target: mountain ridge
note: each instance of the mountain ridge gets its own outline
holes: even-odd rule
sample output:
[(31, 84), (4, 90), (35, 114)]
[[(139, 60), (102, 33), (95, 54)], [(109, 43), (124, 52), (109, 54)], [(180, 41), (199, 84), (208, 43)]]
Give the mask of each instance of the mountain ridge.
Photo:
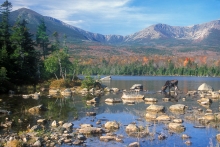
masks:
[[(18, 17), (26, 19), (30, 28), (31, 32), (35, 35), (37, 27), (40, 23), (40, 19), (44, 19), (47, 29), (48, 33), (52, 36), (51, 34), (56, 31), (62, 36), (65, 34), (68, 36), (69, 41), (92, 41), (101, 43), (116, 44), (127, 44), (131, 43), (146, 44), (156, 41), (158, 44), (160, 40), (167, 42), (187, 40), (188, 42), (195, 43), (199, 43), (197, 42), (203, 43), (203, 40), (207, 39), (212, 32), (213, 34), (213, 30), (220, 30), (220, 20), (215, 20), (208, 22), (191, 26), (182, 26), (184, 27), (176, 26), (172, 26), (165, 24), (160, 23), (152, 25), (142, 30), (129, 35), (124, 36), (120, 35), (104, 35), (97, 33), (93, 33), (79, 28), (68, 24), (55, 18), (48, 16), (44, 16), (30, 9), (22, 8), (11, 12), (11, 18), (9, 22), (14, 23)], [(206, 45), (209, 42), (204, 41)], [(214, 35), (220, 35), (219, 33)]]

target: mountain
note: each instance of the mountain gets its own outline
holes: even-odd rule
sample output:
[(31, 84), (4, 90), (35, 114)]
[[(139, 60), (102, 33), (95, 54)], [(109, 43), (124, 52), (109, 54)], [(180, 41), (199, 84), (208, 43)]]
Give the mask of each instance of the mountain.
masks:
[(172, 45), (183, 44), (181, 45), (188, 44), (186, 45), (192, 44), (207, 45), (216, 46), (220, 45), (219, 39), (220, 37), (220, 20), (211, 21), (206, 23), (183, 27), (177, 26), (172, 26), (165, 24), (156, 24), (148, 27), (140, 31), (130, 35), (125, 36), (117, 35), (104, 35), (83, 30), (79, 28), (72, 26), (54, 18), (47, 16), (43, 16), (29, 9), (24, 8), (11, 12), (10, 16), (10, 20), (11, 24), (14, 24), (17, 18), (24, 19), (28, 22), (28, 26), (34, 35), (40, 22), (43, 18), (47, 27), (47, 33), (52, 37), (53, 32), (57, 31), (61, 37), (65, 34), (68, 36), (68, 42), (80, 42), (84, 41), (104, 43), (111, 44), (127, 44), (152, 45), (158, 44), (163, 45)]

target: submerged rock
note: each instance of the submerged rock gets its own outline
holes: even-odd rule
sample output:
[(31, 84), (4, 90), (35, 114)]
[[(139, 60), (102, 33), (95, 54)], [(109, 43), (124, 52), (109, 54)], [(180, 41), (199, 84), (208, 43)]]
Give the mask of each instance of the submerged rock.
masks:
[(139, 142), (134, 142), (132, 143), (131, 143), (127, 146), (130, 147), (140, 147), (140, 146)]
[(164, 106), (156, 105), (150, 105), (146, 110), (149, 112), (156, 112), (156, 113), (160, 112), (164, 112), (165, 108)]

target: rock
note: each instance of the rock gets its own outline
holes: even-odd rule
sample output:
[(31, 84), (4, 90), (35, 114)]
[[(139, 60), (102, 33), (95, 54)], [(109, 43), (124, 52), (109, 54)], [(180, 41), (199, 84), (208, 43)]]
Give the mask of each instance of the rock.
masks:
[(161, 140), (167, 139), (165, 138), (167, 137), (163, 134), (159, 134), (161, 135), (158, 135), (158, 139)]
[(166, 109), (165, 108), (164, 106), (154, 105), (150, 105), (146, 110), (149, 112), (154, 112), (159, 113), (157, 112), (162, 112)]
[(207, 113), (212, 113), (212, 110), (211, 109), (207, 109), (206, 112)]
[(146, 119), (152, 120), (156, 120), (156, 115), (154, 114), (146, 113)]
[(110, 92), (112, 90), (108, 87), (105, 87), (104, 90), (104, 92)]
[(64, 121), (59, 121), (58, 124), (62, 126), (64, 123)]
[(115, 121), (110, 121), (106, 122), (104, 126), (105, 128), (110, 130), (113, 129), (119, 129), (119, 123), (118, 123)]
[(62, 127), (67, 128), (65, 129), (70, 129), (74, 126), (73, 125), (72, 123), (64, 123)]
[(33, 145), (33, 147), (41, 147), (41, 143), (40, 140), (37, 140)]
[(212, 101), (208, 98), (202, 98), (196, 101), (202, 105), (210, 105)]
[(135, 84), (129, 89), (134, 91), (136, 90), (141, 91), (143, 91), (143, 85), (141, 84)]
[(89, 124), (81, 124), (80, 127), (82, 128), (93, 127), (93, 125)]
[(55, 119), (51, 124), (51, 127), (57, 127), (57, 123)]
[(78, 130), (80, 132), (78, 133), (89, 134), (100, 134), (104, 132), (102, 128), (90, 127), (84, 127), (86, 128), (82, 128)]
[(193, 143), (189, 140), (188, 140), (184, 142), (186, 143), (185, 144), (189, 146), (190, 145)]
[(89, 104), (94, 104), (98, 102), (98, 97), (96, 97), (92, 99), (87, 101), (86, 103)]
[(102, 136), (101, 135), (100, 140), (103, 141), (107, 142), (111, 140), (115, 140), (116, 137), (114, 136)]
[(123, 102), (124, 104), (133, 105), (135, 104), (135, 101), (131, 100), (124, 100), (123, 98)]
[(98, 125), (101, 124), (101, 120), (99, 120), (95, 123)]
[(176, 105), (171, 105), (169, 108), (170, 111), (176, 111), (174, 112), (179, 111), (184, 111), (186, 106), (182, 104), (174, 104)]
[(213, 91), (213, 88), (209, 85), (205, 83), (204, 83), (198, 87), (198, 90), (201, 91)]
[(71, 89), (68, 88), (66, 89), (60, 93), (64, 96), (71, 96), (72, 94), (72, 93)]
[(119, 92), (120, 90), (117, 88), (111, 88), (111, 91), (115, 92)]
[(28, 112), (30, 112), (32, 114), (39, 113), (41, 111), (45, 111), (48, 109), (42, 105), (38, 105), (38, 106), (33, 107), (28, 110)]
[(87, 112), (86, 115), (89, 116), (96, 116), (96, 113), (94, 112)]
[(37, 123), (45, 123), (46, 121), (46, 119), (41, 119), (37, 120)]
[(59, 91), (59, 89), (49, 89), (49, 95), (56, 95)]
[(171, 100), (170, 98), (162, 98), (163, 101), (167, 102)]
[(80, 145), (84, 143), (82, 140), (76, 140), (71, 144), (76, 145)]
[(35, 125), (33, 126), (32, 126), (30, 130), (33, 131), (37, 131), (42, 129), (39, 125)]
[(140, 146), (139, 142), (134, 142), (132, 143), (131, 143), (127, 146), (130, 147), (140, 147)]
[(199, 120), (212, 121), (216, 120), (215, 119), (215, 115), (212, 113), (206, 113), (205, 115), (199, 118)]
[(147, 102), (156, 102), (159, 101), (155, 98), (145, 98), (144, 100)]
[(161, 115), (157, 117), (156, 120), (161, 121), (170, 121), (170, 117), (167, 115)]
[(219, 98), (219, 92), (217, 91), (213, 91), (215, 92), (211, 92), (212, 99), (213, 98)]
[(176, 123), (183, 123), (183, 120), (181, 119), (174, 119), (173, 122)]
[(181, 138), (184, 139), (189, 139), (191, 137), (186, 134), (182, 134)]
[(129, 124), (126, 128), (126, 132), (135, 132), (139, 131), (139, 128), (134, 124)]
[(216, 137), (217, 141), (220, 142), (220, 134), (217, 134)]
[(107, 103), (119, 103), (123, 101), (119, 99), (118, 99), (107, 98), (105, 101)]
[(185, 131), (185, 127), (181, 124), (179, 123), (175, 123), (171, 122), (173, 123), (169, 123), (168, 126), (169, 129), (176, 132), (181, 132)]
[(83, 134), (79, 133), (77, 136), (78, 139), (81, 140), (86, 140), (86, 138)]
[(191, 95), (195, 95), (199, 93), (196, 91), (188, 91), (186, 95), (190, 95), (189, 96)]

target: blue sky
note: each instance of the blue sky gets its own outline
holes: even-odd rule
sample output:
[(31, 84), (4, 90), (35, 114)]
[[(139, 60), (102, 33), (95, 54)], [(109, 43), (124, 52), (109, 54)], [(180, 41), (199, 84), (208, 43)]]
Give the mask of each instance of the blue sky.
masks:
[[(220, 0), (7, 0), (13, 4), (13, 11), (23, 7), (31, 9), (42, 15), (46, 16), (50, 16), (69, 24), (87, 31), (95, 33), (99, 33), (105, 35), (115, 34), (116, 35), (130, 35), (134, 33), (142, 30), (149, 26), (154, 24), (161, 23), (167, 24), (173, 26), (190, 26), (196, 24), (198, 24), (220, 19)], [(5, 0), (0, 0), (2, 5)]]

